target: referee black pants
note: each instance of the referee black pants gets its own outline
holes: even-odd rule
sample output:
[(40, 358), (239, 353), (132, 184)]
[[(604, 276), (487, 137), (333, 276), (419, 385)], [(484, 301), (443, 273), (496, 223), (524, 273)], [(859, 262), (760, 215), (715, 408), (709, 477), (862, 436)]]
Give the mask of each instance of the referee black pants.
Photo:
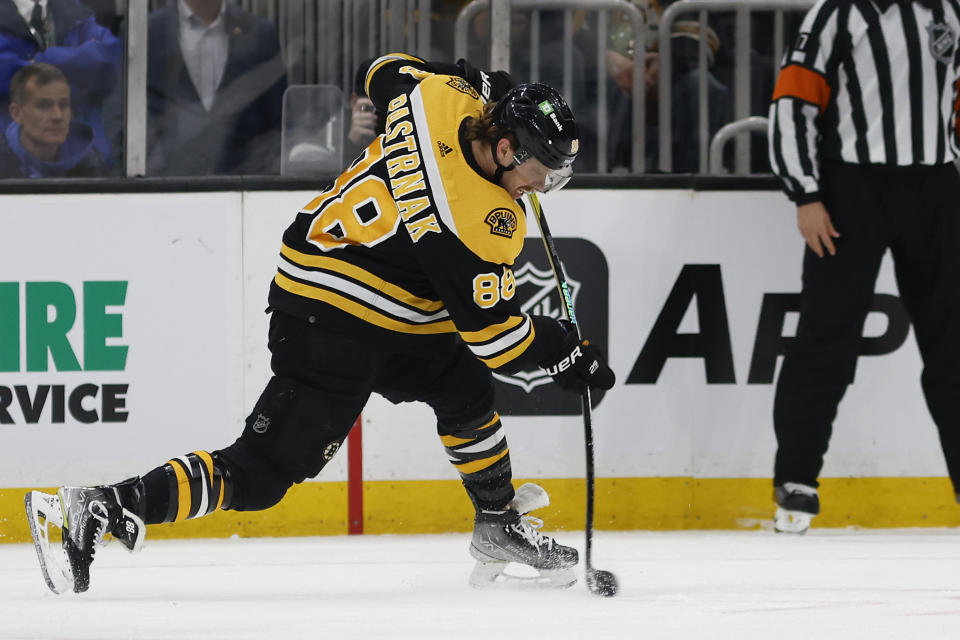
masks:
[[(960, 493), (960, 177), (952, 164), (933, 167), (880, 167), (827, 162), (821, 168), (821, 191), (824, 204), (840, 236), (836, 241), (837, 255), (819, 258), (807, 247), (804, 258), (800, 316), (796, 337), (785, 358), (777, 384), (774, 405), (774, 421), (777, 444), (774, 483), (797, 482), (816, 487), (839, 403), (854, 375), (864, 323), (871, 304), (880, 263), (887, 248), (892, 252), (899, 292), (912, 322), (923, 363), (921, 382), (928, 408), (937, 426), (948, 469), (956, 490)], [(920, 425), (904, 424), (903, 429), (917, 429)], [(871, 429), (873, 425), (863, 424), (855, 428)]]

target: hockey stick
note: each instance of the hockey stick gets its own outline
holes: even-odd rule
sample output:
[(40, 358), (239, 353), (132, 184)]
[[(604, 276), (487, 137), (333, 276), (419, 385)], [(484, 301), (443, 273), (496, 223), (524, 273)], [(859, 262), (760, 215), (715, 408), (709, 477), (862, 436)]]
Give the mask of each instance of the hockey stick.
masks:
[[(594, 456), (592, 426), (591, 395), (589, 386), (585, 386), (581, 396), (582, 412), (584, 424), (586, 463), (586, 512), (585, 535), (585, 572), (588, 589), (595, 594), (609, 597), (616, 594), (618, 587), (616, 578), (611, 572), (593, 568), (591, 556), (592, 549), (594, 504)], [(536, 193), (529, 193), (528, 198), (533, 208), (544, 246), (562, 302), (562, 312), (565, 319), (572, 323), (579, 339), (582, 339), (565, 273)]]

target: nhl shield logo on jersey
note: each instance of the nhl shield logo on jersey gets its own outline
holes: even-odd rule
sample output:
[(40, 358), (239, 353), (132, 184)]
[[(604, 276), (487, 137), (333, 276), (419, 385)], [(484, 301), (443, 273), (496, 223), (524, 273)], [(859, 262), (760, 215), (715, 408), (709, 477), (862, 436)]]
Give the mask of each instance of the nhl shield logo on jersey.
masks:
[(518, 223), (516, 215), (513, 211), (505, 208), (498, 208), (493, 210), (486, 216), (485, 221), (491, 228), (491, 234), (507, 238), (511, 238), (517, 229)]
[(930, 51), (934, 58), (945, 64), (950, 64), (956, 47), (957, 34), (950, 26), (944, 23), (940, 23), (932, 22), (926, 26)]

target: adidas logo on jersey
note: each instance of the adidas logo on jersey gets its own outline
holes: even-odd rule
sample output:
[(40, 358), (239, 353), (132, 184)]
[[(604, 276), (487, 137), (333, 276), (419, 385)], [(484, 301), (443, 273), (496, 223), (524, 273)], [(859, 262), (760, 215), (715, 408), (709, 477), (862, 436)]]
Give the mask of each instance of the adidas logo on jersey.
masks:
[(451, 153), (455, 150), (441, 141), (438, 141), (438, 147), (441, 157), (445, 157), (450, 153)]

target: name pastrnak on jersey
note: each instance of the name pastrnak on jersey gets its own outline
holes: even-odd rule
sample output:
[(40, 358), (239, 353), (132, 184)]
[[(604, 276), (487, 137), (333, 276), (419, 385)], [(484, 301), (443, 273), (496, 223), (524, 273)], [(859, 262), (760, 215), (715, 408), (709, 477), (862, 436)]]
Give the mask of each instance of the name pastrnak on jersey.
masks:
[(505, 190), (483, 177), (460, 130), (467, 118), (481, 116), (484, 102), (476, 88), (459, 76), (441, 74), (426, 62), (400, 53), (375, 60), (367, 76), (367, 92), (384, 118), (384, 131), (338, 179), (304, 208), (284, 234), (278, 270), (271, 287), (270, 305), (336, 331), (362, 335), (367, 339), (404, 340), (457, 334), (489, 368), (509, 370), (540, 361), (557, 350), (561, 332), (555, 322), (535, 322), (520, 310), (512, 266), (523, 245), (527, 222), (522, 208)]

